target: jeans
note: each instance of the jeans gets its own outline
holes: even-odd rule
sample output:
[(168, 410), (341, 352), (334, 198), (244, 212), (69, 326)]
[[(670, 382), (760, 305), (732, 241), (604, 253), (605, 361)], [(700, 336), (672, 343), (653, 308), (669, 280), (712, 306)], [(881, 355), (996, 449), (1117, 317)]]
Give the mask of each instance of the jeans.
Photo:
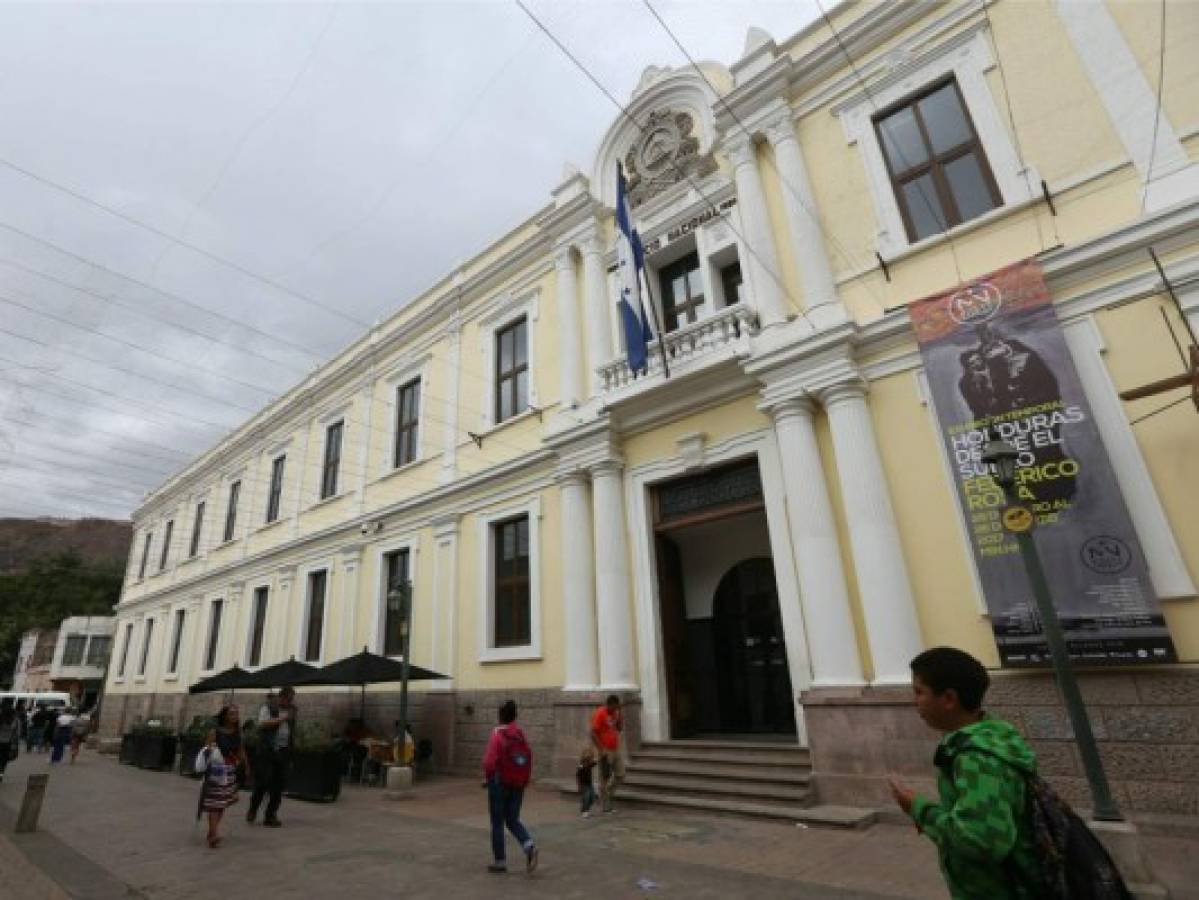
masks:
[(583, 790), (581, 796), (580, 812), (586, 813), (590, 810), (596, 799), (596, 792), (593, 784), (588, 783)]
[(67, 727), (56, 729), (53, 738), (53, 748), (50, 763), (58, 763), (62, 761), (65, 749), (70, 740), (71, 734), (71, 729)]
[(495, 861), (500, 864), (506, 860), (505, 838), (504, 829), (505, 825), (526, 851), (534, 842), (519, 818), (523, 797), (523, 790), (503, 786), (497, 776), (488, 781), (488, 791), (492, 847)]
[(251, 817), (255, 815), (264, 797), (269, 795), (264, 820), (269, 821), (275, 819), (282, 800), (282, 795), (286, 787), (286, 777), (290, 754), (289, 749), (263, 749), (254, 761), (253, 776), (254, 786), (248, 813)]

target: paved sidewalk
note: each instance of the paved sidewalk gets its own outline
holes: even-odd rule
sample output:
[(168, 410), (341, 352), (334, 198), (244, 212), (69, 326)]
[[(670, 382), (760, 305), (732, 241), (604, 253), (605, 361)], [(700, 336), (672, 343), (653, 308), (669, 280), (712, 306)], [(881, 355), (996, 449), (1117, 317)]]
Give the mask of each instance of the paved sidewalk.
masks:
[[(531, 879), (517, 865), (509, 876), (490, 875), (485, 796), (475, 781), (439, 777), (418, 785), (416, 800), (387, 802), (378, 789), (347, 787), (335, 804), (284, 801), (281, 830), (252, 827), (243, 822), (246, 796), (226, 814), (224, 846), (213, 852), (203, 845), (203, 826), (194, 821), (198, 783), (173, 774), (145, 772), (85, 751), (78, 764), (54, 769), (39, 835), (12, 835), (10, 821), (20, 799), (26, 773), (45, 769), (45, 757), (20, 757), (0, 789), (0, 897), (99, 900), (118, 897), (173, 898), (355, 897), (472, 898), (503, 896), (538, 898), (807, 898), (827, 900), (944, 899), (932, 846), (907, 827), (879, 826), (858, 833), (631, 808), (584, 821), (555, 791), (533, 790), (527, 794), (524, 818), (542, 846), (542, 865)], [(1199, 842), (1154, 837), (1151, 851), (1169, 862), (1163, 871), (1176, 897), (1198, 900), (1199, 870)], [(8, 872), (24, 872), (28, 891), (15, 893)], [(30, 859), (63, 889), (38, 883)], [(510, 862), (524, 862), (509, 838)]]

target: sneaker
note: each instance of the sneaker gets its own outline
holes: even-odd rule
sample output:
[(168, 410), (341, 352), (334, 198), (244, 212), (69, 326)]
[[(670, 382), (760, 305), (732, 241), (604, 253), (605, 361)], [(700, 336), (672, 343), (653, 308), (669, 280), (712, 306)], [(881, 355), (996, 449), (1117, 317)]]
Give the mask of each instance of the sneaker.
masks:
[(584, 811), (580, 814), (582, 818), (587, 819), (591, 817), (591, 812), (589, 811)]
[(539, 854), (537, 846), (533, 843), (525, 850), (526, 858), (526, 871), (531, 874), (537, 867), (539, 859)]
[(506, 863), (500, 862), (489, 864), (486, 870), (490, 873), (495, 874), (507, 874), (507, 868)]

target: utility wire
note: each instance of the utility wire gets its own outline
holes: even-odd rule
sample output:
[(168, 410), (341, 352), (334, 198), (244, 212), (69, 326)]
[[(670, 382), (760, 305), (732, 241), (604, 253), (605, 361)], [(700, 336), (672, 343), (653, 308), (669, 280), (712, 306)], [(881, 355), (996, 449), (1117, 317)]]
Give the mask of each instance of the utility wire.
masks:
[(1141, 216), (1145, 214), (1149, 189), (1152, 181), (1162, 110), (1164, 83), (1164, 68), (1166, 41), (1166, 0), (1161, 0), (1159, 51), (1159, 68), (1155, 107), (1154, 124), (1152, 134), (1151, 150), (1142, 191), (1140, 208)]

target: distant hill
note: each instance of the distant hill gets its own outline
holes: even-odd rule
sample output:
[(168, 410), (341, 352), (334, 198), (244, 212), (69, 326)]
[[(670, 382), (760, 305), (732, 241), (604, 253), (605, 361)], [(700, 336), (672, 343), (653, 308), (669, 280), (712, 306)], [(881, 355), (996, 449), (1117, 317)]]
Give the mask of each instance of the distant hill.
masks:
[(0, 518), (0, 575), (18, 574), (27, 571), (33, 561), (73, 552), (88, 567), (122, 572), (125, 568), (132, 536), (131, 522), (100, 519), (32, 519)]

